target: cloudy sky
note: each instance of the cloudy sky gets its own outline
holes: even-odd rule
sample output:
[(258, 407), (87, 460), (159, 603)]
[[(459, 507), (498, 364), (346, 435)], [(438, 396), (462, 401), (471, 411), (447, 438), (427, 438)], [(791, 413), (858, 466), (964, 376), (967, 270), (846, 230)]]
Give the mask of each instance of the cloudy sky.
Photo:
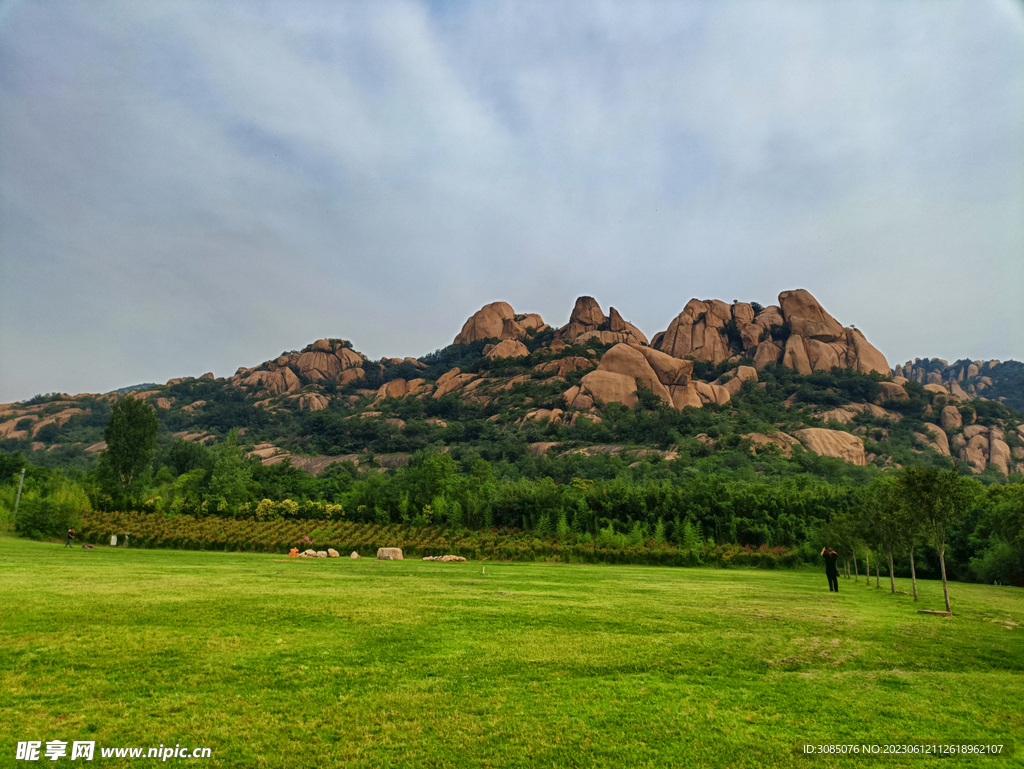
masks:
[(347, 338), (370, 357), (422, 355), (450, 343), (472, 312), (499, 298), (561, 326), (581, 293), (613, 306), (650, 336), (664, 329), (691, 297), (775, 303), (780, 290), (807, 287), (843, 325), (856, 324), (893, 364), (915, 357), (1024, 359), (1024, 4), (1020, 0), (601, 2), (345, 2), (0, 0), (0, 403), (51, 391), (94, 392), (210, 371), (221, 377), (326, 336)]

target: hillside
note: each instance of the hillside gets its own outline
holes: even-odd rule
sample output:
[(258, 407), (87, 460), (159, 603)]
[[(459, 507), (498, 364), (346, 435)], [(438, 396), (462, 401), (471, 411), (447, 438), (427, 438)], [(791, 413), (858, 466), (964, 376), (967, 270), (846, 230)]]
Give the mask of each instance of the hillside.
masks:
[(750, 472), (773, 472), (768, 456), (783, 464), (806, 453), (840, 459), (852, 467), (881, 469), (922, 464), (952, 465), (992, 480), (1024, 472), (1024, 366), (1020, 362), (915, 360), (893, 368), (858, 328), (841, 326), (806, 290), (782, 291), (777, 305), (692, 299), (666, 329), (649, 338), (612, 307), (606, 313), (594, 298), (579, 297), (566, 325), (552, 329), (539, 315), (518, 313), (505, 302), (490, 303), (471, 316), (449, 346), (418, 358), (369, 360), (347, 341), (330, 337), (221, 379), (185, 377), (125, 393), (39, 396), (23, 403), (0, 405), (0, 451), (25, 451), (34, 464), (91, 468), (100, 450), (111, 404), (121, 397), (143, 399), (154, 405), (161, 424), (160, 442), (214, 442), (237, 427), (246, 450), (268, 466), (286, 461), (316, 474), (338, 460), (385, 469), (406, 463), (411, 452), (430, 447), (475, 452), (486, 458), (532, 455), (629, 457), (629, 465), (679, 460), (702, 472), (721, 463), (757, 459)]

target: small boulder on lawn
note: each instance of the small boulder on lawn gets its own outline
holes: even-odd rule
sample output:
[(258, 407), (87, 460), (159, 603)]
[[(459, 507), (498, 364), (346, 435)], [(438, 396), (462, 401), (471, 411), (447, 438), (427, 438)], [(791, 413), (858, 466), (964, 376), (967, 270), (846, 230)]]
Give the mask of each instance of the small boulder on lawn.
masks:
[(358, 559), (361, 557), (358, 552), (354, 551), (351, 552), (350, 557), (352, 559)]
[(403, 560), (403, 554), (401, 548), (391, 548), (386, 547), (382, 548), (379, 548), (377, 552), (377, 560)]
[(337, 558), (340, 556), (339, 552), (332, 548), (328, 548), (327, 553), (330, 558)]

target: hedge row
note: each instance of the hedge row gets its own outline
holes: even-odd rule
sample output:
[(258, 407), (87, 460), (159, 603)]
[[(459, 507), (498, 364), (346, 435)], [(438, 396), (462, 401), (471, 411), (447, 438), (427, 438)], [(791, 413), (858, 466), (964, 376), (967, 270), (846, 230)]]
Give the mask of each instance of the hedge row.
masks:
[(295, 521), (263, 521), (179, 515), (170, 517), (150, 513), (89, 511), (82, 516), (80, 541), (96, 544), (108, 543), (112, 534), (129, 547), (276, 553), (285, 554), (292, 548), (322, 550), (333, 548), (346, 556), (351, 550), (372, 558), (379, 547), (400, 547), (409, 558), (450, 554), (473, 560), (542, 561), (687, 566), (709, 565), (723, 567), (794, 568), (803, 562), (799, 550), (780, 548), (753, 549), (736, 545), (708, 545), (687, 549), (651, 542), (639, 546), (611, 547), (596, 541), (538, 539), (533, 533), (514, 530), (455, 530), (432, 526), (380, 525), (325, 520)]

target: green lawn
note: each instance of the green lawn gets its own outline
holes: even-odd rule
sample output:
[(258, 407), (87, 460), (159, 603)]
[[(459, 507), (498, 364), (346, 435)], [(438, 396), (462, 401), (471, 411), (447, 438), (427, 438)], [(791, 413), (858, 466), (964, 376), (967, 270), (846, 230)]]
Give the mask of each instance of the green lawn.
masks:
[[(862, 766), (870, 760), (801, 757), (798, 744), (1017, 740), (1016, 759), (943, 760), (943, 766), (1024, 766), (1024, 593), (1020, 589), (952, 584), (953, 619), (919, 615), (916, 608), (942, 608), (941, 584), (922, 583), (922, 603), (841, 578), (839, 595), (829, 594), (824, 573), (537, 564), (388, 562), (342, 559), (288, 560), (284, 556), (155, 550), (80, 549), (0, 537), (0, 766), (155, 765), (157, 760), (101, 759), (99, 747), (176, 745), (210, 747), (213, 759), (168, 759), (167, 765), (221, 767), (473, 767)], [(95, 761), (14, 761), (18, 740), (95, 740)], [(931, 766), (930, 759), (878, 759), (877, 766)]]

